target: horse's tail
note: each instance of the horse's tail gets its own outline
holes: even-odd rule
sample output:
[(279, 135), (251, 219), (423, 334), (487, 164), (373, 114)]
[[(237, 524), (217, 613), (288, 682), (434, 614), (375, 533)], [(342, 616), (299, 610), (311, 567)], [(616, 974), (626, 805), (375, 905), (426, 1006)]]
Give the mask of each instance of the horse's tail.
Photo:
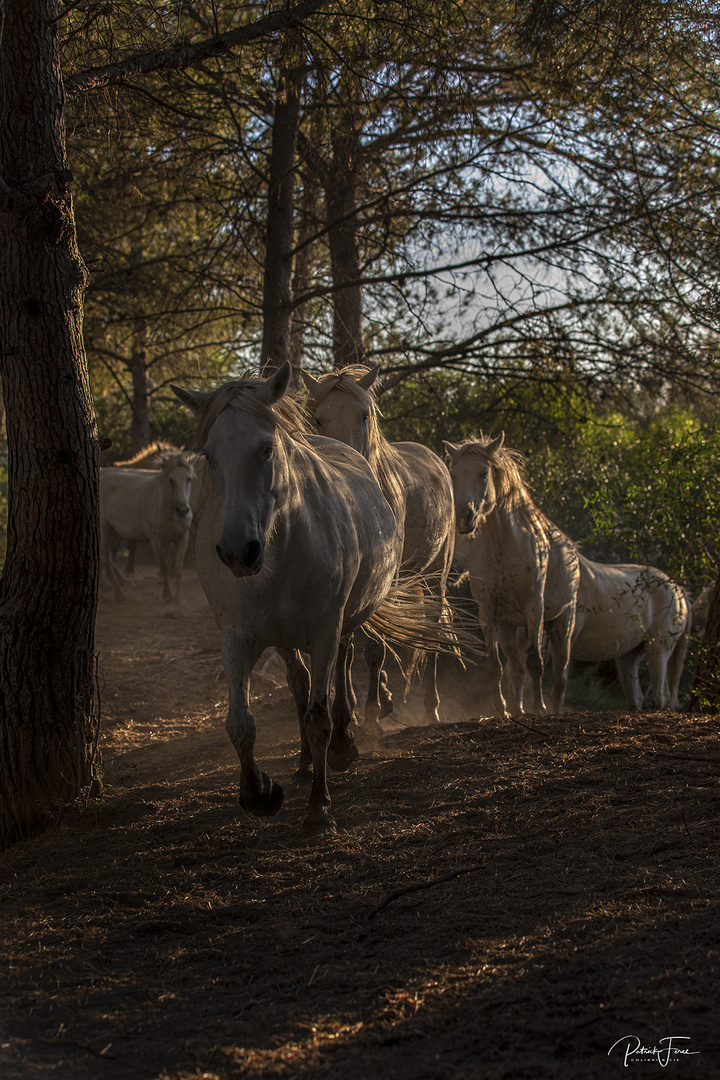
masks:
[(400, 577), (376, 611), (365, 623), (364, 629), (392, 646), (402, 646), (420, 654), (435, 653), (451, 654), (464, 659), (478, 658), (482, 652), (480, 640), (463, 617), (454, 616), (449, 604), (434, 591), (427, 590), (428, 576), (406, 575)]

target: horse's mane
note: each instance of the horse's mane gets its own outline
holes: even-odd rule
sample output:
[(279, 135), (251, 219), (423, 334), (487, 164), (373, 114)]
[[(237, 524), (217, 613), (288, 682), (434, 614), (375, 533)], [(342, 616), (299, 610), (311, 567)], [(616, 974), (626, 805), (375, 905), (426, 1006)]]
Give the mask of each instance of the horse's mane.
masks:
[(375, 400), (375, 389), (368, 390), (359, 385), (359, 380), (370, 372), (370, 368), (360, 364), (347, 366), (339, 371), (325, 374), (319, 380), (319, 390), (313, 401), (314, 408), (320, 404), (331, 391), (335, 389), (351, 395), (368, 407), (368, 427), (369, 463), (385, 496), (393, 507), (403, 505), (404, 501), (403, 487), (397, 474), (403, 470), (398, 453), (382, 432), (378, 419), (382, 414)]
[(288, 392), (270, 408), (259, 400), (253, 391), (263, 386), (266, 380), (245, 376), (240, 379), (226, 382), (209, 394), (199, 413), (196, 434), (196, 442), (202, 446), (206, 440), (210, 429), (221, 413), (229, 407), (241, 412), (247, 412), (268, 422), (275, 428), (284, 431), (293, 441), (308, 445), (306, 436), (310, 431), (300, 406)]
[(481, 432), (478, 438), (468, 440), (460, 448), (458, 457), (465, 454), (479, 456), (489, 463), (493, 470), (493, 481), (498, 509), (516, 513), (527, 526), (540, 529), (546, 539), (554, 532), (558, 531), (554, 525), (535, 504), (528, 489), (525, 478), (525, 459), (521, 453), (503, 445), (490, 452), (489, 447), (494, 440), (486, 436)]
[[(176, 455), (182, 453), (179, 449), (171, 444), (159, 441), (155, 441), (140, 450), (131, 458), (125, 461), (118, 461), (113, 463), (113, 467), (120, 468), (144, 468), (161, 467), (167, 455)], [(156, 465), (150, 465), (153, 461)]]

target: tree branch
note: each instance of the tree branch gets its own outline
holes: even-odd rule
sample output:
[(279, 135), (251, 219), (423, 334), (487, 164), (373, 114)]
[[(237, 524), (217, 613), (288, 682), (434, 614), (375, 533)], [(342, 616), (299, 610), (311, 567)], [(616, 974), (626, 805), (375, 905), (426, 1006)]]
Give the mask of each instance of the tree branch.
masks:
[(182, 70), (188, 67), (289, 27), (297, 26), (302, 20), (328, 5), (329, 0), (304, 0), (293, 8), (262, 17), (254, 22), (216, 36), (206, 41), (181, 47), (135, 55), (117, 63), (77, 73), (66, 80), (65, 88), (68, 96), (99, 89), (124, 82), (129, 76), (167, 70)]

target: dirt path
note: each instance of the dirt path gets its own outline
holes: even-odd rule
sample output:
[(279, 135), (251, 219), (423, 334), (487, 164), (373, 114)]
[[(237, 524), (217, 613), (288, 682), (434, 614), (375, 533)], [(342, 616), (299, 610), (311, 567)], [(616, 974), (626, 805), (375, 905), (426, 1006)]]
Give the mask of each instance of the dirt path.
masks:
[[(104, 684), (102, 749), (107, 792), (47, 836), (19, 845), (0, 859), (0, 1077), (4, 1080), (181, 1080), (282, 1077), (529, 1080), (673, 1075), (688, 1080), (720, 1077), (720, 1040), (716, 1020), (720, 942), (718, 843), (720, 750), (717, 718), (666, 715), (579, 714), (518, 724), (474, 719), (471, 677), (445, 673), (445, 725), (402, 728), (395, 723), (375, 748), (368, 743), (356, 772), (330, 777), (338, 834), (308, 845), (297, 838), (305, 800), (289, 790), (298, 745), (296, 717), (281, 675), (271, 667), (253, 683), (263, 766), (286, 787), (286, 805), (271, 821), (250, 820), (236, 806), (237, 764), (223, 727), (226, 698), (215, 625), (191, 574), (180, 611), (164, 609), (154, 577), (146, 572), (125, 606), (102, 601), (97, 632)], [(660, 1072), (671, 1035), (688, 1055), (672, 1055), (670, 1073)], [(625, 1058), (626, 1038), (636, 1035), (648, 1052)]]

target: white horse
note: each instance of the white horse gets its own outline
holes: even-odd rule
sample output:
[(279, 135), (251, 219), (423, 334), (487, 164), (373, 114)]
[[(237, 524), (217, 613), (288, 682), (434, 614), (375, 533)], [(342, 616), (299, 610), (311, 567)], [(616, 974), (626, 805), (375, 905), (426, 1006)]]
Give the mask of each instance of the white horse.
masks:
[(467, 554), (470, 585), (485, 639), (495, 710), (506, 716), (506, 703), (502, 689), (503, 668), (500, 649), (510, 663), (509, 705), (511, 714), (522, 714), (526, 673), (531, 676), (535, 711), (545, 711), (542, 685), (543, 663), (543, 635), (547, 631), (553, 662), (553, 711), (561, 712), (566, 690), (578, 584), (578, 555), (574, 544), (534, 505), (520, 471), (521, 456), (503, 446), (504, 434), (493, 440), (483, 438), (460, 445), (444, 442), (452, 463), (451, 469), (458, 532), (472, 538)]
[[(402, 569), (417, 575), (420, 590), (436, 597), (443, 611), (448, 575), (453, 555), (454, 537), (454, 518), (452, 488), (447, 467), (430, 449), (415, 442), (389, 443), (380, 430), (375, 394), (378, 383), (378, 369), (355, 365), (316, 379), (303, 370), (302, 377), (309, 392), (312, 417), (320, 434), (347, 443), (368, 460), (395, 514), (403, 540)], [(365, 716), (375, 720), (392, 712), (392, 699), (382, 667), (384, 656), (376, 641), (371, 640), (365, 650), (370, 669), (370, 681)], [(424, 704), (428, 722), (438, 722), (437, 654), (430, 654), (425, 667)]]
[(641, 710), (644, 702), (639, 676), (639, 665), (645, 653), (648, 661), (653, 699), (657, 709), (679, 710), (679, 686), (688, 645), (691, 618), (685, 591), (660, 570), (636, 565), (607, 565), (594, 562), (579, 555), (580, 574), (575, 628), (571, 648), (572, 658), (584, 661), (615, 660), (622, 688), (630, 709)]
[[(160, 470), (124, 469), (110, 468), (100, 471), (101, 564), (112, 585), (117, 599), (123, 599), (122, 580), (115, 563), (115, 553), (120, 540), (124, 539), (131, 545), (138, 541), (149, 540), (161, 571), (163, 600), (178, 599), (181, 573), (193, 516), (189, 502), (193, 469), (189, 461), (181, 454), (168, 455)], [(174, 582), (174, 591), (170, 587), (170, 577)]]
[[(338, 441), (305, 434), (298, 408), (285, 396), (292, 371), (287, 363), (265, 381), (245, 379), (206, 393), (172, 387), (177, 396), (199, 416), (198, 437), (213, 481), (200, 522), (196, 543), (196, 558), (200, 579), (221, 631), (224, 662), (229, 688), (227, 729), (241, 764), (240, 805), (256, 815), (276, 814), (283, 800), (283, 789), (258, 767), (254, 757), (255, 723), (249, 708), (249, 680), (254, 665), (266, 647), (276, 646), (283, 657), (301, 721), (301, 751), (296, 783), (312, 780), (304, 832), (312, 833), (333, 828), (325, 767), (346, 768), (357, 756), (350, 730), (352, 703), (348, 677), (352, 633), (381, 609), (396, 576), (403, 543), (397, 523), (369, 465), (361, 455)], [(332, 717), (329, 710), (330, 688), (336, 661), (339, 674)], [(310, 673), (306, 669), (300, 653), (310, 654)]]

